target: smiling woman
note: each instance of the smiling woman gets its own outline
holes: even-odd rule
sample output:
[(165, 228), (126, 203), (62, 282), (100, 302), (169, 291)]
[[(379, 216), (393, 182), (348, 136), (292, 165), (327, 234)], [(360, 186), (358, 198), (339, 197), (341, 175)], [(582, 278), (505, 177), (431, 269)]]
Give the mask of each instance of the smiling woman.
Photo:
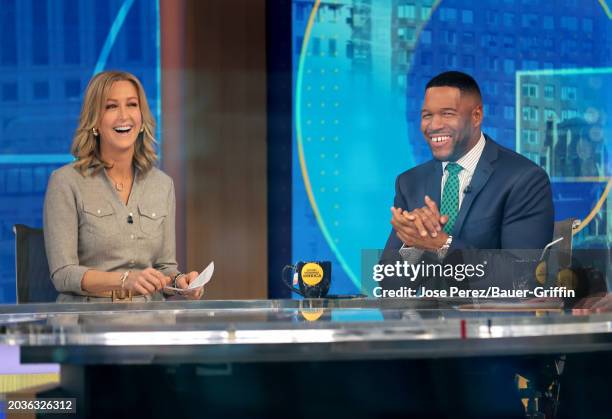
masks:
[[(150, 111), (142, 85), (136, 77), (126, 72), (108, 71), (97, 74), (90, 82), (86, 91), (79, 122), (71, 149), (76, 161), (55, 171), (50, 178), (44, 205), (44, 223), (45, 243), (52, 281), (60, 294), (58, 301), (64, 302), (73, 301), (163, 300), (167, 284), (186, 289), (199, 273), (181, 274), (177, 268), (175, 253), (175, 194), (172, 179), (155, 167), (157, 160), (154, 137), (155, 123)], [(202, 295), (202, 287), (185, 294), (186, 298), (199, 299)]]
[(133, 157), (135, 167), (144, 172), (148, 171), (157, 161), (154, 136), (155, 122), (148, 105), (144, 90), (138, 79), (130, 73), (109, 71), (100, 73), (91, 80), (87, 88), (82, 109), (78, 128), (72, 145), (71, 152), (78, 160), (75, 166), (82, 173), (91, 168), (97, 172), (103, 167), (107, 169), (112, 168), (112, 163), (101, 159), (101, 152), (107, 151), (113, 154), (122, 149), (127, 150)]

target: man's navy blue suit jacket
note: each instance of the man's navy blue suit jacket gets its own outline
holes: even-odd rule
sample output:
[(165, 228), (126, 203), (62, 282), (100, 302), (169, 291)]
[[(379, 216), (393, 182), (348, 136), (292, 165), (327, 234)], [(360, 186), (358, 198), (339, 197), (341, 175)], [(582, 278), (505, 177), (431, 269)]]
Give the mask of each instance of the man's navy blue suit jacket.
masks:
[[(491, 138), (485, 135), (486, 144), (471, 181), (469, 193), (465, 194), (452, 232), (453, 240), (449, 252), (456, 249), (541, 249), (552, 240), (554, 224), (554, 212), (550, 182), (545, 171), (528, 159), (495, 143)], [(394, 206), (410, 211), (425, 206), (424, 198), (427, 194), (440, 207), (442, 168), (442, 163), (434, 159), (400, 174), (397, 178)], [(386, 244), (381, 261), (399, 260), (398, 251), (403, 244), (393, 229)]]

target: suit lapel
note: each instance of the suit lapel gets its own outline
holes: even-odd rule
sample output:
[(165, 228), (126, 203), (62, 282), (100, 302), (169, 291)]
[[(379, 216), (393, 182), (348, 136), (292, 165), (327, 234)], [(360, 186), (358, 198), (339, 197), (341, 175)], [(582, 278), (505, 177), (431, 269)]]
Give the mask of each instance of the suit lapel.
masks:
[(477, 165), (473, 176), (470, 183), (470, 193), (465, 194), (453, 229), (453, 235), (457, 237), (460, 233), (466, 218), (473, 202), (487, 182), (493, 171), (492, 162), (497, 159), (498, 151), (496, 144), (487, 136), (485, 136), (486, 142), (485, 147)]
[[(442, 168), (442, 163), (438, 161), (434, 160), (431, 162), (432, 166), (431, 168), (432, 172), (431, 176), (429, 176), (424, 184), (425, 188), (425, 195), (428, 195), (440, 208), (441, 202), (441, 190)], [(425, 204), (423, 195), (423, 202), (418, 203), (417, 208), (419, 208), (425, 205)]]

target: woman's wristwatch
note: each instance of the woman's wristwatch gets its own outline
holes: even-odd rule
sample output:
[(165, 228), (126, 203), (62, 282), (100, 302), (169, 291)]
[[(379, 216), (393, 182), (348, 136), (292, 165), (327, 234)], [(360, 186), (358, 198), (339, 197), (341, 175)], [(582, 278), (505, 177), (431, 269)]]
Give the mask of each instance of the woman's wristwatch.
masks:
[(184, 273), (178, 272), (173, 278), (172, 285), (174, 288), (178, 288), (177, 283), (177, 281), (180, 277), (185, 275)]

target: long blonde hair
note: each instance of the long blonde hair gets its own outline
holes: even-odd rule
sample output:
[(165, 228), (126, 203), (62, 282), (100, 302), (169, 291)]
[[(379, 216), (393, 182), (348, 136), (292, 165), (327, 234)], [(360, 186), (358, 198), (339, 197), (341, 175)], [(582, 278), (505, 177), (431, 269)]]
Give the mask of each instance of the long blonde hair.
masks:
[(118, 81), (130, 81), (137, 90), (140, 110), (142, 115), (143, 132), (139, 134), (135, 144), (133, 162), (135, 167), (143, 174), (149, 171), (157, 161), (155, 147), (156, 141), (153, 135), (155, 131), (155, 121), (151, 113), (142, 84), (132, 73), (118, 71), (104, 71), (94, 76), (90, 81), (86, 90), (80, 115), (79, 124), (75, 134), (71, 148), (71, 152), (77, 159), (75, 166), (84, 176), (90, 168), (94, 174), (104, 168), (109, 168), (113, 166), (101, 158), (99, 136), (94, 136), (93, 130), (99, 123), (103, 115), (105, 102), (108, 97), (112, 84)]

